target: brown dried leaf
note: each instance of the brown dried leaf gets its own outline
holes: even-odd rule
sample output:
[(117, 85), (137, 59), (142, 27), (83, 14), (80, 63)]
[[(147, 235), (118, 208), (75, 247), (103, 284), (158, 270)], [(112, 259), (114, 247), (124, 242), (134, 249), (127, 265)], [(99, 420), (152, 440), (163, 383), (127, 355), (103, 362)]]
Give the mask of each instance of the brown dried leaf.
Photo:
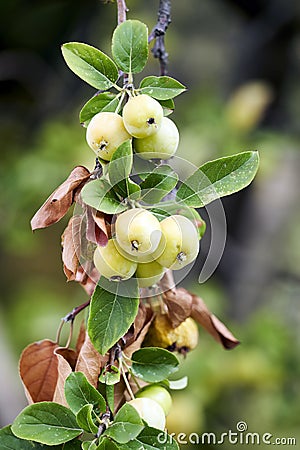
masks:
[(163, 296), (164, 301), (167, 306), (168, 310), (168, 318), (170, 322), (172, 327), (175, 328), (179, 326), (186, 319), (191, 316), (192, 306), (193, 299), (191, 294), (186, 290), (182, 288), (178, 288), (178, 289), (170, 291), (165, 292)]
[(33, 217), (31, 221), (31, 227), (33, 231), (37, 229), (47, 227), (59, 221), (66, 213), (73, 202), (75, 193), (81, 189), (90, 176), (90, 172), (84, 166), (77, 166), (72, 171), (69, 176), (49, 197)]
[(151, 324), (153, 320), (154, 316), (154, 314), (153, 314), (150, 320), (145, 324), (140, 332), (134, 341), (129, 346), (124, 349), (124, 353), (125, 353), (127, 357), (131, 358), (132, 354), (139, 349), (140, 349), (143, 342)]
[(105, 221), (105, 215), (101, 212), (95, 210), (87, 206), (87, 218), (86, 239), (98, 245), (102, 246), (106, 246), (108, 241), (108, 232)]
[(100, 355), (91, 342), (87, 332), (86, 333), (84, 342), (79, 353), (75, 369), (75, 371), (80, 371), (84, 373), (88, 381), (95, 387), (97, 387), (99, 375), (102, 368), (108, 360), (108, 357)]
[(240, 343), (227, 328), (219, 319), (210, 312), (205, 304), (202, 299), (194, 295), (192, 295), (193, 300), (191, 317), (195, 320), (206, 329), (206, 331), (212, 335), (216, 341), (220, 343), (226, 349), (233, 349)]
[(151, 308), (146, 306), (142, 302), (139, 305), (138, 313), (132, 326), (128, 333), (124, 337), (125, 341), (125, 345), (124, 352), (130, 359), (132, 354), (141, 347), (142, 343), (155, 316)]
[(62, 356), (66, 361), (68, 363), (72, 370), (75, 370), (76, 363), (77, 361), (77, 357), (78, 355), (76, 351), (70, 348), (64, 347), (60, 347), (55, 350), (55, 354), (58, 355)]
[(31, 344), (25, 348), (21, 356), (19, 366), (20, 375), (24, 386), (26, 395), (29, 403), (33, 403), (43, 401), (52, 401), (57, 382), (58, 374), (58, 358), (54, 351), (58, 346), (55, 342), (48, 340), (45, 340)]
[(165, 273), (159, 284), (160, 287), (163, 292), (170, 291), (175, 291), (176, 285), (174, 280), (173, 273), (171, 269), (168, 269)]
[(77, 358), (80, 351), (85, 340), (86, 329), (85, 324), (85, 320), (82, 320), (76, 343), (76, 350)]
[(62, 245), (63, 249), (62, 254), (62, 259), (64, 268), (64, 272), (68, 280), (68, 281), (75, 280), (76, 275), (79, 262), (81, 247), (81, 234), (82, 222), (83, 218), (82, 215), (74, 215), (70, 220), (62, 236)]
[(70, 355), (73, 351), (67, 348), (59, 348), (53, 351), (56, 356), (58, 361), (57, 376), (57, 380), (56, 387), (54, 392), (52, 401), (63, 405), (68, 407), (68, 404), (65, 398), (64, 387), (66, 379), (72, 371), (72, 369), (66, 358), (63, 355), (70, 357)]
[(92, 295), (94, 291), (100, 275), (96, 268), (94, 268), (87, 274), (83, 268), (83, 267), (79, 266), (76, 274), (75, 281), (79, 283), (84, 289), (90, 297)]

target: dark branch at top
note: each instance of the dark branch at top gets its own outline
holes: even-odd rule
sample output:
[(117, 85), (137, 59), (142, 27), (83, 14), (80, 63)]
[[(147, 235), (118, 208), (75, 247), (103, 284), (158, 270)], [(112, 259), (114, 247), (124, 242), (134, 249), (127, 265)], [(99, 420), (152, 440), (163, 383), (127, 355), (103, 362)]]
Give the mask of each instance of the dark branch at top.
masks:
[(166, 51), (164, 39), (166, 31), (168, 27), (171, 22), (171, 0), (160, 0), (159, 5), (158, 17), (158, 21), (152, 30), (149, 36), (149, 43), (154, 40), (155, 41), (152, 51), (154, 57), (159, 59), (160, 65), (160, 75), (167, 75), (168, 54)]

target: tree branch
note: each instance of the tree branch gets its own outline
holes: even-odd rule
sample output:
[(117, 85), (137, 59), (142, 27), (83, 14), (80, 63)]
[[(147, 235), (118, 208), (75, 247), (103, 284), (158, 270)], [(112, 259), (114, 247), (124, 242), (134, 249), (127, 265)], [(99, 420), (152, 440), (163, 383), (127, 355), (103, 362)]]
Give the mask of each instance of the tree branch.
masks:
[(117, 6), (118, 24), (124, 23), (122, 22), (126, 21), (126, 13), (128, 12), (128, 8), (127, 8), (125, 0), (117, 0)]
[(167, 75), (168, 55), (166, 51), (164, 39), (166, 32), (171, 21), (171, 0), (160, 0), (159, 4), (158, 17), (158, 22), (152, 30), (148, 38), (149, 44), (152, 40), (156, 40), (151, 51), (152, 51), (154, 57), (159, 59), (160, 67), (160, 75)]

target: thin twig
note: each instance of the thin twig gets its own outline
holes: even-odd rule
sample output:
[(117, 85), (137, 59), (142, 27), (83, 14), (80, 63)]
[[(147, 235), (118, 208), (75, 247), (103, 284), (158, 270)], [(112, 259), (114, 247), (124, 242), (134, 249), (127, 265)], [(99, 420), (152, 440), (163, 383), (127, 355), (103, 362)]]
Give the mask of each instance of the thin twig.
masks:
[(169, 25), (171, 22), (171, 0), (160, 0), (159, 4), (158, 17), (158, 21), (152, 30), (150, 34), (148, 39), (149, 43), (155, 40), (154, 45), (152, 49), (153, 56), (159, 60), (160, 66), (160, 75), (164, 76), (167, 74), (168, 56), (165, 45), (164, 38)]
[[(117, 9), (118, 25), (126, 21), (127, 15), (127, 13), (129, 10), (126, 5), (126, 4), (125, 0), (117, 0)], [(119, 75), (122, 76), (123, 76), (123, 84), (125, 87), (128, 83), (128, 79), (129, 80), (128, 74), (120, 72), (119, 71)]]
[(71, 321), (73, 322), (76, 316), (84, 309), (89, 306), (90, 302), (90, 298), (89, 300), (82, 304), (76, 307), (62, 319), (63, 322), (67, 322)]

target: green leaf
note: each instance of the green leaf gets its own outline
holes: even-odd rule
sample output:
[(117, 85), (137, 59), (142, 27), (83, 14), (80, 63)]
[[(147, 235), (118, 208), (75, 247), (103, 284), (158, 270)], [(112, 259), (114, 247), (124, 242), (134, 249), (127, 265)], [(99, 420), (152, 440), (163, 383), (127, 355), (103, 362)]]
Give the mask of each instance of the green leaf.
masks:
[(106, 366), (103, 368), (98, 381), (107, 385), (113, 385), (119, 382), (120, 380), (120, 372), (119, 368), (113, 365), (111, 365), (107, 367)]
[(169, 165), (162, 165), (155, 168), (146, 178), (140, 185), (142, 191), (142, 195), (141, 199), (146, 203), (151, 204), (158, 202), (164, 197), (172, 190), (174, 189), (176, 185), (178, 180), (178, 176)]
[(137, 20), (128, 20), (118, 25), (113, 34), (112, 43), (112, 54), (115, 61), (119, 68), (126, 73), (137, 73), (142, 71), (146, 64), (148, 56), (148, 31), (146, 25)]
[(45, 450), (49, 449), (54, 450), (81, 450), (81, 443), (78, 439), (67, 442), (61, 445), (50, 446), (39, 443), (34, 441), (21, 439), (14, 435), (11, 430), (11, 426), (6, 426), (0, 430), (0, 450)]
[(119, 446), (117, 445), (112, 441), (108, 438), (107, 437), (103, 437), (98, 447), (97, 446), (97, 450), (118, 450), (119, 448)]
[(105, 92), (96, 95), (89, 100), (82, 108), (79, 115), (80, 123), (87, 126), (90, 121), (93, 117), (95, 115), (100, 112), (115, 112), (118, 106), (119, 102), (119, 98), (114, 94), (110, 92)]
[(141, 349), (140, 349), (133, 353), (132, 358), (132, 370), (135, 376), (147, 382), (158, 382), (162, 381), (170, 375), (178, 370), (179, 361), (174, 354), (164, 349), (155, 347), (150, 347)]
[[(43, 450), (50, 447), (32, 441), (21, 439), (15, 436), (12, 432), (10, 426), (0, 429), (0, 449), (3, 450)], [(55, 446), (50, 448), (54, 450), (62, 448), (61, 446)]]
[(101, 394), (90, 384), (85, 376), (82, 372), (72, 372), (68, 377), (65, 382), (65, 396), (69, 406), (73, 413), (77, 414), (82, 407), (87, 404), (92, 404), (95, 408), (98, 413), (105, 412), (106, 408), (105, 400)]
[(88, 334), (93, 344), (100, 354), (104, 355), (127, 331), (133, 322), (137, 314), (139, 301), (138, 296), (138, 287), (135, 279), (119, 282), (113, 282), (101, 277), (91, 299), (90, 312), (88, 322)]
[(11, 428), (13, 433), (18, 437), (22, 439), (26, 439), (49, 445), (57, 445), (71, 440), (80, 435), (84, 431), (78, 428), (75, 416), (69, 409), (59, 404), (52, 402), (39, 402), (26, 407), (16, 418)]
[(208, 162), (195, 171), (191, 176), (186, 179), (180, 187), (177, 193), (177, 200), (185, 202), (188, 206), (197, 207), (201, 207), (206, 205), (218, 198), (232, 194), (244, 188), (250, 184), (254, 177), (258, 169), (259, 163), (259, 156), (257, 152), (252, 151), (242, 153)]
[(166, 76), (159, 76), (161, 77), (153, 76), (148, 76), (141, 81), (140, 86), (140, 90), (142, 94), (146, 94), (158, 100), (168, 100), (173, 98), (177, 96), (186, 90), (186, 87), (176, 80), (170, 77)]
[(163, 108), (163, 113), (165, 117), (168, 116), (173, 113), (174, 109), (175, 109), (175, 105), (173, 100), (171, 99), (167, 99), (169, 100), (159, 100), (159, 102)]
[(126, 443), (133, 439), (137, 437), (144, 427), (142, 420), (136, 410), (130, 404), (124, 404), (116, 415), (113, 424), (106, 429), (105, 435), (109, 436), (117, 442), (121, 444)]
[(114, 411), (115, 408), (114, 403), (114, 391), (115, 393), (114, 385), (109, 385), (107, 383), (105, 387), (106, 391), (106, 399), (109, 407), (111, 411)]
[(82, 446), (81, 444), (82, 450), (97, 450), (99, 448), (97, 444), (96, 443), (96, 439), (92, 440), (94, 441), (88, 441), (82, 442)]
[(72, 42), (62, 45), (62, 54), (69, 68), (78, 76), (96, 89), (106, 90), (113, 86), (113, 84), (118, 80), (118, 70), (114, 62), (105, 54), (96, 48), (86, 44), (78, 42)]
[(98, 428), (95, 424), (93, 418), (93, 408), (94, 408), (93, 404), (85, 404), (78, 412), (76, 416), (76, 419), (79, 426), (84, 430), (91, 433), (96, 434), (98, 430)]
[(99, 211), (109, 214), (116, 214), (125, 211), (127, 208), (127, 206), (121, 203), (114, 192), (110, 184), (104, 179), (100, 178), (92, 181), (86, 184), (81, 191), (81, 195), (83, 202)]
[(120, 145), (114, 153), (110, 162), (108, 169), (108, 174), (110, 183), (113, 187), (122, 197), (127, 198), (129, 193), (128, 183), (133, 161), (132, 146), (131, 140), (128, 140)]
[(144, 450), (151, 450), (155, 449), (168, 450), (179, 450), (179, 447), (176, 441), (169, 435), (165, 432), (151, 427), (145, 427), (144, 429), (137, 438), (136, 441), (140, 443), (143, 446), (139, 448), (141, 448)]

